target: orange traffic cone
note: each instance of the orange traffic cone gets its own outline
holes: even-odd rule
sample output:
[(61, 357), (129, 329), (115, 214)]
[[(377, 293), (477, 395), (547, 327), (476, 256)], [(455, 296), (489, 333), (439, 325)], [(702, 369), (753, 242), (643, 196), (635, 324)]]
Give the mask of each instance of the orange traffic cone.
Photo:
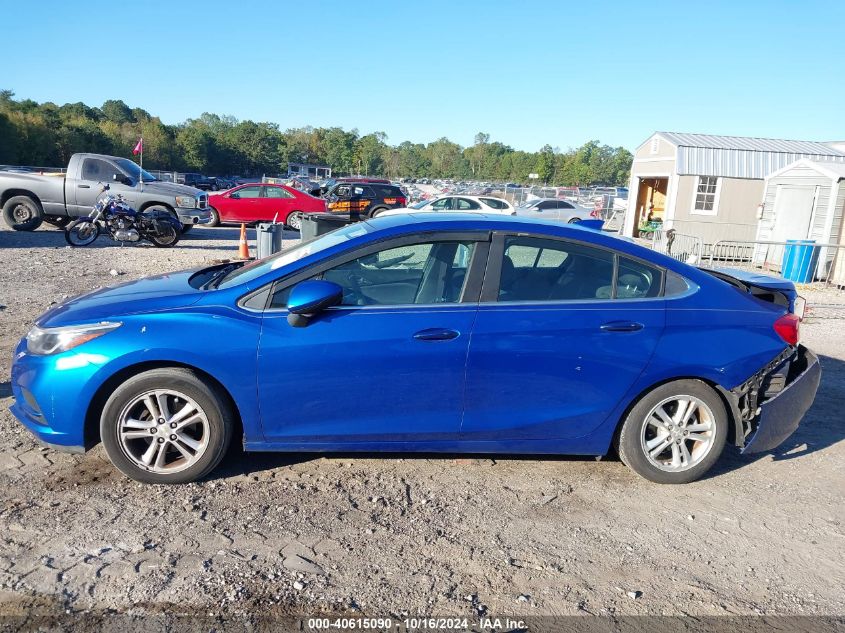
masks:
[(246, 226), (242, 222), (241, 227), (239, 242), (239, 258), (244, 259), (249, 259), (250, 255), (246, 232)]

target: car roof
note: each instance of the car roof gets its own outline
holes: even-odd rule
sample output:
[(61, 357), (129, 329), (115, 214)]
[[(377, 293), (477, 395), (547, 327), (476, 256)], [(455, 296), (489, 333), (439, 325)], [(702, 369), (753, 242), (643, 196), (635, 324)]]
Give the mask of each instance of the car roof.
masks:
[(486, 213), (477, 211), (457, 212), (428, 212), (416, 211), (411, 213), (383, 216), (363, 221), (384, 236), (441, 231), (504, 231), (565, 238), (591, 243), (637, 257), (675, 271), (695, 280), (699, 276), (696, 268), (640, 245), (628, 238), (581, 226), (577, 223), (571, 224), (553, 220), (537, 219), (528, 217)]

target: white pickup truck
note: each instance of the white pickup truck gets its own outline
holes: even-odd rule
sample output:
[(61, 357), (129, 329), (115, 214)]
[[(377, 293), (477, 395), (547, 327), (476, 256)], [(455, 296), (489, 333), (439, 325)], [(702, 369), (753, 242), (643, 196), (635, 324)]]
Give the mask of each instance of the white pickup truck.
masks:
[(109, 184), (112, 193), (121, 193), (131, 206), (139, 211), (155, 208), (167, 211), (180, 221), (184, 232), (196, 224), (207, 224), (211, 219), (207, 193), (193, 187), (158, 180), (129, 159), (98, 154), (78, 153), (71, 157), (66, 172), (40, 172), (25, 168), (0, 168), (0, 205), (5, 222), (14, 230), (34, 231), (44, 221), (62, 227), (76, 217), (88, 215), (100, 194), (101, 184)]

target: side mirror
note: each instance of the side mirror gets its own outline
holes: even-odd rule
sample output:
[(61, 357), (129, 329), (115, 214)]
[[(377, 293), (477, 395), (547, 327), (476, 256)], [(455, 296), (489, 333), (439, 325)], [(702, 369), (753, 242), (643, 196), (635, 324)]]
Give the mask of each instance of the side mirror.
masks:
[(288, 301), (287, 308), (289, 312), (288, 323), (294, 327), (303, 327), (307, 325), (310, 317), (330, 307), (340, 304), (343, 297), (343, 289), (339, 285), (332, 282), (321, 280), (309, 280), (296, 285), (291, 291)]
[(112, 179), (114, 181), (128, 186), (132, 186), (133, 184), (131, 179), (124, 175), (119, 173), (114, 173)]

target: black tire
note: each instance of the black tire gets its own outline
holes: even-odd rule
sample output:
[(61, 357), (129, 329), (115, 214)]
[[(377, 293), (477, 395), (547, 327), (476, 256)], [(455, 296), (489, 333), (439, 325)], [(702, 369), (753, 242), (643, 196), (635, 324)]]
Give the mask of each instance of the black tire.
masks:
[(28, 196), (14, 196), (5, 203), (2, 210), (3, 218), (7, 225), (14, 230), (21, 231), (34, 231), (41, 225), (44, 215), (42, 206), (38, 201)]
[[(100, 233), (100, 225), (89, 218), (79, 218), (69, 223), (65, 229), (64, 236), (68, 244), (75, 247), (84, 247), (89, 246), (95, 242)], [(80, 232), (86, 233), (80, 238)]]
[(581, 222), (580, 218), (574, 217), (569, 219), (568, 224), (577, 224)]
[(369, 215), (369, 218), (375, 218), (380, 212), (388, 210), (388, 207), (377, 207), (373, 209), (372, 210)]
[[(109, 398), (102, 412), (100, 424), (101, 438), (107, 454), (114, 465), (127, 476), (140, 482), (160, 484), (180, 484), (195, 481), (205, 476), (218, 465), (228, 448), (235, 425), (234, 417), (227, 398), (220, 388), (200, 377), (192, 371), (184, 368), (163, 368), (147, 371), (132, 377), (118, 387)], [(129, 456), (119, 438), (120, 417), (126, 407), (141, 395), (156, 390), (165, 390), (185, 395), (196, 403), (207, 419), (207, 431), (206, 446), (195, 462), (180, 470), (173, 472), (156, 472), (140, 464)], [(170, 433), (167, 423), (155, 425), (154, 429), (163, 429), (163, 435)]]
[[(679, 484), (695, 481), (705, 474), (718, 459), (724, 448), (730, 421), (720, 396), (708, 385), (701, 381), (685, 379), (663, 384), (644, 395), (631, 410), (622, 424), (616, 440), (616, 447), (621, 460), (636, 473), (652, 482), (664, 484)], [(709, 435), (708, 447), (691, 466), (682, 470), (666, 470), (655, 465), (647, 454), (646, 443), (650, 427), (648, 421), (651, 412), (659, 405), (670, 399), (666, 406), (671, 410), (673, 396), (680, 398), (691, 396), (707, 406), (696, 410), (692, 420), (700, 422), (705, 415), (711, 418), (712, 431), (695, 435)], [(670, 432), (678, 434), (678, 439), (673, 441), (679, 445), (698, 447), (697, 442), (686, 438), (691, 434), (671, 416), (676, 425)], [(651, 441), (663, 439), (669, 440), (666, 450), (673, 454), (675, 450), (668, 428), (663, 438), (654, 437)], [(690, 422), (697, 427), (701, 425)]]
[(211, 221), (204, 226), (215, 227), (220, 225), (220, 218), (219, 213), (214, 207), (209, 207), (211, 214)]
[(180, 235), (185, 232), (183, 225), (180, 232), (177, 228), (178, 224), (168, 222), (166, 220), (159, 222), (161, 235), (155, 235), (149, 234), (147, 237), (155, 247), (162, 248), (169, 248), (175, 246), (179, 241)]

